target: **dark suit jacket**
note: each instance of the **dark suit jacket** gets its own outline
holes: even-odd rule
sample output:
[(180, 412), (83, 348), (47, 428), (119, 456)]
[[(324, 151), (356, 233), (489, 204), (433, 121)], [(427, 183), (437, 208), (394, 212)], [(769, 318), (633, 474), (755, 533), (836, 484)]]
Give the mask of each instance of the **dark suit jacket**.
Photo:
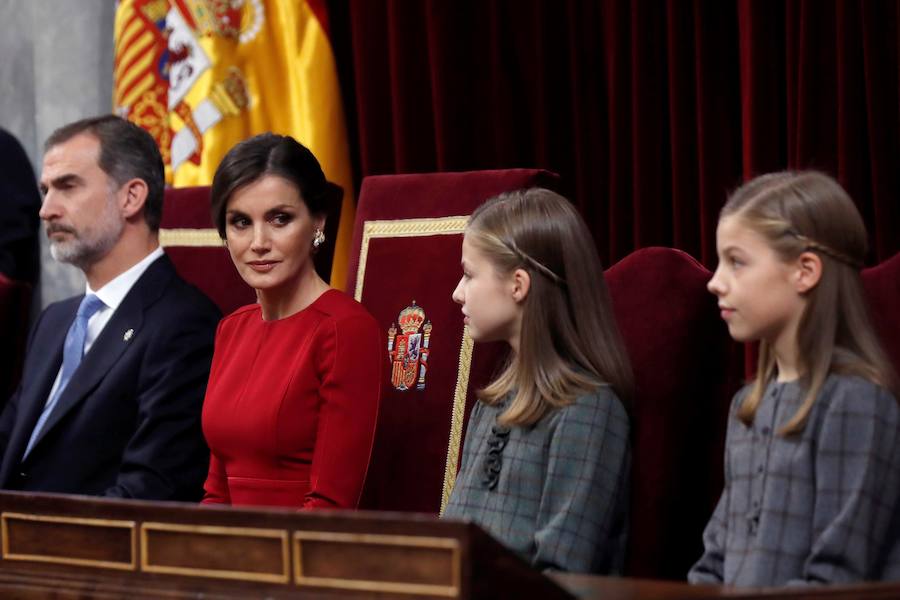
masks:
[(129, 291), (83, 359), (25, 461), (22, 456), (61, 365), (64, 340), (82, 297), (74, 297), (49, 306), (40, 316), (30, 335), (22, 381), (0, 417), (0, 488), (161, 500), (199, 500), (208, 466), (209, 453), (201, 431), (200, 416), (213, 348), (215, 331), (220, 314), (211, 301), (177, 275), (169, 258), (164, 256), (152, 263)]

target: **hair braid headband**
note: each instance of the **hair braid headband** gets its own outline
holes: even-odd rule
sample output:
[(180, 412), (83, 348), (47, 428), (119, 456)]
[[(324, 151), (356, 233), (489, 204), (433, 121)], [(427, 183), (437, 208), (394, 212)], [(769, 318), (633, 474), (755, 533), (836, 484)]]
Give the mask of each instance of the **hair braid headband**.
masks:
[(847, 255), (828, 246), (815, 241), (793, 230), (787, 232), (805, 245), (805, 250), (814, 250), (819, 251), (838, 261), (856, 269), (860, 269), (864, 266), (862, 262)]
[(549, 268), (521, 250), (513, 240), (499, 239), (503, 244), (523, 261), (533, 267), (559, 285), (564, 287), (568, 285), (565, 280)]

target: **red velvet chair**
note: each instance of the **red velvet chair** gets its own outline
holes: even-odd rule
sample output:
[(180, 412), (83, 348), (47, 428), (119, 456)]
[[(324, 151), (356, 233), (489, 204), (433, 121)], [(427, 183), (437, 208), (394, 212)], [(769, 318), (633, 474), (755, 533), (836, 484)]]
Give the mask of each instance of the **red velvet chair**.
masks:
[(605, 271), (616, 317), (632, 362), (637, 387), (633, 407), (633, 457), (629, 551), (625, 573), (634, 577), (682, 579), (702, 551), (702, 532), (721, 491), (725, 421), (731, 396), (740, 387), (742, 367), (741, 348), (732, 342), (716, 308), (716, 300), (705, 287), (712, 274), (688, 254), (670, 248), (645, 248), (631, 254)]
[(461, 275), (460, 263), (462, 234), (468, 215), (485, 200), (504, 191), (537, 186), (557, 188), (557, 176), (542, 170), (512, 170), (367, 177), (363, 182), (357, 210), (347, 291), (364, 304), (380, 324), (391, 356), (384, 368), (381, 407), (376, 441), (362, 501), (363, 508), (438, 513), (455, 481), (465, 422), (477, 388), (484, 385), (497, 366), (503, 350), (497, 345), (479, 345), (475, 350), (464, 328), (461, 311), (450, 297)]
[(870, 305), (871, 316), (876, 329), (881, 335), (881, 341), (896, 370), (900, 373), (900, 252), (889, 259), (880, 264), (862, 271), (862, 280)]
[[(226, 315), (239, 307), (256, 301), (255, 293), (239, 276), (213, 224), (210, 211), (210, 187), (170, 188), (166, 190), (160, 236), (160, 241), (181, 276), (209, 296)], [(325, 281), (329, 280), (343, 192), (339, 186), (329, 183), (330, 193), (325, 231), (327, 242), (315, 257), (316, 269)]]
[(32, 291), (30, 284), (12, 280), (0, 273), (0, 330), (3, 340), (0, 346), (0, 411), (14, 391), (20, 379), (24, 358), (29, 321), (29, 313)]

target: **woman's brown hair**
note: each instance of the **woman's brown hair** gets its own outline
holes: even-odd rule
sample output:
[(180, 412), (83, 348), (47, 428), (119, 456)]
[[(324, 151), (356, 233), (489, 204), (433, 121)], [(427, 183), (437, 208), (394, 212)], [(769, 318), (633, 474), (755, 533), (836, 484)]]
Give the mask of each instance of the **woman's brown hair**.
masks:
[(291, 137), (270, 133), (263, 133), (241, 141), (229, 150), (215, 171), (211, 189), (211, 215), (221, 239), (226, 239), (226, 213), (229, 200), (237, 190), (254, 182), (267, 175), (279, 176), (295, 186), (311, 215), (324, 215), (327, 211), (327, 182), (319, 163), (311, 151)]
[[(866, 230), (860, 214), (850, 197), (834, 179), (822, 173), (813, 171), (796, 172), (785, 171), (760, 176), (748, 182), (734, 192), (721, 211), (720, 218), (732, 217), (764, 237), (779, 257), (786, 262), (795, 260), (804, 252), (815, 252), (823, 263), (819, 282), (806, 293), (807, 303), (798, 328), (797, 336), (800, 382), (806, 391), (804, 401), (780, 433), (786, 435), (802, 431), (811, 409), (828, 375), (833, 372), (858, 376), (896, 392), (896, 376), (882, 348), (869, 318), (860, 272), (867, 251)], [(773, 350), (767, 342), (760, 341), (757, 372), (751, 390), (738, 411), (738, 417), (748, 425), (752, 422), (768, 382), (775, 376), (776, 365)]]
[(567, 405), (603, 384), (608, 384), (627, 408), (633, 387), (631, 367), (613, 313), (599, 258), (591, 234), (573, 206), (563, 197), (547, 189), (536, 188), (503, 194), (487, 201), (472, 214), (466, 229), (466, 239), (488, 258), (499, 276), (508, 276), (517, 269), (523, 269), (530, 274), (530, 288), (525, 300), (518, 354), (512, 355), (500, 376), (478, 394), (486, 404), (496, 404), (512, 393), (512, 400), (498, 420), (503, 425), (530, 425), (540, 420), (550, 409)]

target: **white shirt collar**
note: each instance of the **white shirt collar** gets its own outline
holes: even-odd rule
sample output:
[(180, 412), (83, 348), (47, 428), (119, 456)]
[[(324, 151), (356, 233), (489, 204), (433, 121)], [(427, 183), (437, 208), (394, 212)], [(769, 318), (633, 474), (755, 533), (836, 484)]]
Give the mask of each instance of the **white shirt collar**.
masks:
[(114, 311), (119, 305), (136, 282), (153, 262), (164, 254), (163, 247), (159, 246), (139, 262), (107, 283), (98, 290), (92, 290), (89, 284), (86, 284), (86, 294), (96, 294), (103, 301), (106, 306)]

